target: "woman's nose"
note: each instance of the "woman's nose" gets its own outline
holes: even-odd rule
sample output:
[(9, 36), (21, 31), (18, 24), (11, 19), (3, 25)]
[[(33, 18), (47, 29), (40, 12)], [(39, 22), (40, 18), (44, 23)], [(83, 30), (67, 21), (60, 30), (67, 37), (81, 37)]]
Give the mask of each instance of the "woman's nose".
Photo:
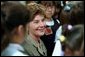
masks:
[(48, 10), (50, 13), (52, 10), (52, 8), (49, 7)]
[(41, 27), (45, 27), (45, 22), (41, 22), (40, 25)]

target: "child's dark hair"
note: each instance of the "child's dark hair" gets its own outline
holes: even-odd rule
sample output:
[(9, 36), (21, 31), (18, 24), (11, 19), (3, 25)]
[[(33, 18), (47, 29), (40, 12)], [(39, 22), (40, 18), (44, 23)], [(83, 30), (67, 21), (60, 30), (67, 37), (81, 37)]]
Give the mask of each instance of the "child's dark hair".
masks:
[[(73, 51), (80, 50), (83, 43), (84, 37), (84, 26), (82, 25), (77, 25), (73, 27), (71, 31), (70, 30), (67, 36), (66, 35), (67, 39), (66, 43), (67, 45), (65, 46), (67, 46), (73, 50)], [(83, 50), (82, 49), (82, 51), (83, 51)]]
[[(8, 35), (10, 35), (10, 33), (15, 29), (13, 28), (17, 28), (20, 24), (21, 25), (25, 26), (29, 21), (30, 23), (29, 18), (30, 14), (26, 7), (23, 5), (15, 3), (9, 2), (5, 2), (7, 3), (3, 3), (1, 6), (1, 39), (2, 37), (1, 42), (1, 50), (2, 50), (8, 45), (9, 41), (10, 43)], [(5, 36), (5, 37), (4, 38), (4, 36)]]
[(29, 16), (29, 12), (28, 11), (23, 5), (15, 3), (6, 3), (1, 6), (2, 16), (3, 26), (9, 31), (14, 30), (12, 29), (20, 25), (24, 25), (28, 22)]

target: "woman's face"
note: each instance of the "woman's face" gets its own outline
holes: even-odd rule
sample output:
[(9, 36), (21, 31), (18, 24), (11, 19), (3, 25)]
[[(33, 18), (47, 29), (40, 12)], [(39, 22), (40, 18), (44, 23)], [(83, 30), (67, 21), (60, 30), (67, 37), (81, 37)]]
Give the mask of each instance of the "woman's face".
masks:
[(47, 7), (46, 8), (46, 16), (48, 19), (52, 18), (52, 17), (54, 14), (55, 10), (55, 6), (49, 6)]
[(45, 31), (45, 24), (44, 19), (45, 19), (43, 15), (36, 15), (33, 20), (33, 22), (32, 20), (29, 24), (28, 22), (28, 30), (29, 34), (37, 36), (41, 36), (44, 35)]

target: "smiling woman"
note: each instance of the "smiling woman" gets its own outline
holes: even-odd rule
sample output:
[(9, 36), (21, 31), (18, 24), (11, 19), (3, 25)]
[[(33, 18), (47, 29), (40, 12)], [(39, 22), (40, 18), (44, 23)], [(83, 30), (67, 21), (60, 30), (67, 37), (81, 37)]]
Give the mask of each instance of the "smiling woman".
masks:
[(37, 15), (33, 18), (35, 19), (31, 22), (30, 22), (28, 27), (29, 29), (29, 34), (32, 33), (35, 35), (40, 37), (40, 36), (44, 35), (45, 26), (44, 21), (44, 16), (42, 15)]
[(47, 54), (47, 52), (43, 42), (42, 42), (40, 38), (43, 34), (44, 36), (45, 30), (45, 25), (44, 21), (45, 17), (45, 12), (44, 11), (45, 9), (43, 8), (45, 7), (39, 4), (33, 3), (34, 4), (30, 3), (27, 5), (27, 7), (31, 14), (30, 19), (30, 21), (27, 25), (27, 33), (24, 43), (22, 45), (28, 53), (30, 56), (46, 56)]

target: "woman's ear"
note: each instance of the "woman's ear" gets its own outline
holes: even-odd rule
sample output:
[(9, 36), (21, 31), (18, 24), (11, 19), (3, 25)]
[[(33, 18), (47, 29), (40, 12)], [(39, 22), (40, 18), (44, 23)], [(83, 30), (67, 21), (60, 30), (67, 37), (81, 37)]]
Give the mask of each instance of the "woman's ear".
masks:
[(29, 33), (29, 22), (26, 26), (26, 32)]

